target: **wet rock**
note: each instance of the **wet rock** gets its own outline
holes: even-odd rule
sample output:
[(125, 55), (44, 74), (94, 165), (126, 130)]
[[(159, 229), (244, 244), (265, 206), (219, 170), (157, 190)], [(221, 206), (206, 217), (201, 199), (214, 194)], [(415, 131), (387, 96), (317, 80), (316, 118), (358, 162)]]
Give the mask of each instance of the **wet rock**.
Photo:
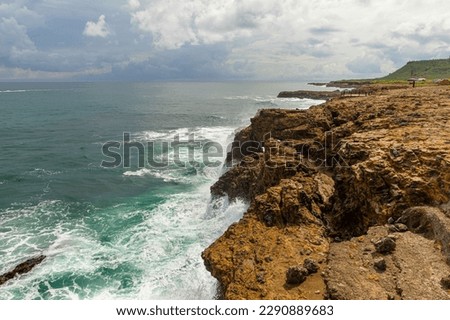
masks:
[(319, 265), (318, 264), (315, 260), (311, 259), (305, 259), (303, 266), (306, 270), (307, 269), (310, 274), (312, 273), (316, 273), (319, 269)]
[(386, 237), (379, 240), (374, 243), (375, 248), (378, 253), (387, 254), (391, 253), (395, 250), (396, 246), (396, 244), (395, 240), (390, 237)]
[(290, 267), (286, 273), (286, 282), (287, 284), (296, 285), (303, 283), (306, 279), (309, 274), (309, 271), (305, 268), (301, 266), (292, 266), (294, 267)]
[(379, 258), (374, 260), (374, 266), (376, 270), (381, 271), (385, 271), (387, 267), (386, 262), (384, 258)]
[(10, 280), (19, 275), (24, 274), (29, 272), (36, 266), (41, 263), (46, 257), (43, 255), (37, 257), (29, 259), (22, 263), (16, 266), (13, 270), (2, 275), (0, 275), (0, 285), (2, 285), (9, 280)]

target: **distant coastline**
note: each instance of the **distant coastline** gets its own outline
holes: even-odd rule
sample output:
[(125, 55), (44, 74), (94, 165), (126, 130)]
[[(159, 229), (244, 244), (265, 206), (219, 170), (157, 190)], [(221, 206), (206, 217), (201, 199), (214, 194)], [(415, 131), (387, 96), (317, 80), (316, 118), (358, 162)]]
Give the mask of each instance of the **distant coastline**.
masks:
[(308, 85), (317, 86), (321, 86), (339, 88), (354, 88), (365, 85), (369, 85), (373, 84), (373, 80), (335, 80), (337, 81), (323, 82), (312, 82), (308, 83)]

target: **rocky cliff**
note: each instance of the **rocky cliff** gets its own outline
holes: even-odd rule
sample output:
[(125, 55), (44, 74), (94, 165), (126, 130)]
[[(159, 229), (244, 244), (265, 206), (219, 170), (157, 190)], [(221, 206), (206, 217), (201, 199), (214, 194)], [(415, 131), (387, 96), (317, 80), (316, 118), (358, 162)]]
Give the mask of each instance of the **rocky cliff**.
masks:
[(340, 96), (308, 110), (262, 110), (251, 121), (251, 125), (237, 134), (227, 160), (234, 165), (211, 189), (214, 196), (228, 195), (230, 199), (243, 198), (249, 202), (249, 208), (240, 221), (234, 224), (202, 254), (206, 267), (220, 281), (225, 299), (448, 299), (450, 283), (450, 155), (450, 88), (434, 87), (386, 90), (374, 87), (371, 96)]

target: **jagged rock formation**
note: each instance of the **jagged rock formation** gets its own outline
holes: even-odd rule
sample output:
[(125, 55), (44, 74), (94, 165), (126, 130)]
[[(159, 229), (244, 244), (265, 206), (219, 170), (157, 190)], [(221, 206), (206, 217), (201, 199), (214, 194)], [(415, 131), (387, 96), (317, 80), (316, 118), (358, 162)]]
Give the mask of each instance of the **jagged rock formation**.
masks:
[[(222, 284), (224, 297), (230, 299), (316, 299), (329, 298), (352, 299), (449, 299), (449, 294), (440, 283), (450, 272), (446, 263), (449, 254), (450, 152), (450, 88), (440, 87), (387, 90), (374, 87), (372, 96), (341, 96), (307, 110), (262, 110), (252, 120), (250, 126), (238, 133), (227, 161), (235, 164), (211, 189), (214, 195), (228, 195), (231, 199), (244, 197), (251, 205), (239, 222), (233, 225), (202, 254), (206, 267)], [(285, 281), (289, 269), (304, 265), (306, 258), (318, 261), (318, 272), (309, 274), (300, 285)], [(377, 252), (372, 240), (377, 241), (390, 235), (395, 237), (395, 245), (383, 253)], [(415, 275), (416, 271), (428, 281), (430, 289), (420, 288)], [(420, 243), (423, 251), (419, 260), (413, 254)]]
[(18, 265), (12, 270), (2, 275), (0, 275), (0, 285), (2, 285), (9, 280), (10, 280), (19, 275), (21, 275), (30, 272), (34, 267), (43, 262), (46, 257), (44, 255), (40, 255), (40, 256), (29, 259), (24, 262), (23, 262)]

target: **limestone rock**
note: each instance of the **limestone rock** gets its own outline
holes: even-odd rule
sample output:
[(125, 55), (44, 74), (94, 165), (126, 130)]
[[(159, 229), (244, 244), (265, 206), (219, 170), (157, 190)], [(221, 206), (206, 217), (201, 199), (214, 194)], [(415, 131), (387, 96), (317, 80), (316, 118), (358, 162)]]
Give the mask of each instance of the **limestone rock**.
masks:
[(387, 254), (392, 252), (394, 251), (396, 247), (396, 243), (395, 240), (389, 237), (385, 237), (375, 242), (374, 244), (376, 251), (383, 254)]
[(317, 262), (315, 260), (311, 259), (305, 259), (303, 266), (308, 272), (309, 274), (314, 273), (315, 273), (319, 270), (319, 266)]
[[(331, 299), (388, 299), (392, 298), (399, 299), (450, 299), (450, 294), (441, 288), (441, 279), (449, 275), (450, 268), (433, 240), (427, 239), (420, 235), (409, 232), (398, 234), (397, 247), (393, 253), (385, 256), (378, 253), (368, 252), (364, 249), (371, 244), (371, 238), (387, 238), (388, 230), (383, 226), (369, 228), (367, 235), (354, 238), (344, 242), (331, 244), (328, 266), (325, 276), (327, 287), (327, 297)], [(382, 272), (373, 267), (373, 263), (382, 259), (386, 262), (386, 270)]]
[(400, 223), (396, 223), (394, 226), (398, 233), (399, 232), (404, 232), (408, 231), (408, 227), (404, 224)]
[(447, 277), (442, 278), (440, 282), (442, 286), (444, 289), (445, 290), (450, 290), (450, 274), (449, 276), (445, 276)]
[(286, 273), (286, 282), (287, 284), (296, 285), (303, 283), (306, 279), (309, 274), (309, 271), (305, 268), (301, 266), (295, 266), (289, 268)]
[[(361, 87), (361, 96), (350, 95), (335, 97), (324, 104), (305, 110), (263, 109), (251, 121), (251, 125), (236, 134), (232, 149), (227, 158), (229, 169), (211, 189), (213, 196), (228, 195), (231, 201), (240, 197), (250, 204), (240, 221), (234, 224), (202, 253), (206, 267), (221, 283), (224, 299), (318, 299), (316, 292), (326, 292), (326, 297), (342, 299), (449, 299), (448, 295), (439, 282), (450, 273), (446, 261), (450, 264), (450, 129), (450, 88), (442, 86), (411, 88), (402, 88), (393, 86)], [(327, 272), (310, 274), (301, 285), (286, 286), (286, 271), (307, 256), (308, 258), (323, 262), (321, 269)], [(383, 257), (386, 265), (385, 271), (374, 268), (374, 262)], [(375, 250), (371, 239), (383, 239)]]
[(381, 271), (385, 271), (387, 267), (386, 262), (387, 261), (383, 258), (378, 258), (374, 260), (374, 266), (376, 269), (377, 270)]

